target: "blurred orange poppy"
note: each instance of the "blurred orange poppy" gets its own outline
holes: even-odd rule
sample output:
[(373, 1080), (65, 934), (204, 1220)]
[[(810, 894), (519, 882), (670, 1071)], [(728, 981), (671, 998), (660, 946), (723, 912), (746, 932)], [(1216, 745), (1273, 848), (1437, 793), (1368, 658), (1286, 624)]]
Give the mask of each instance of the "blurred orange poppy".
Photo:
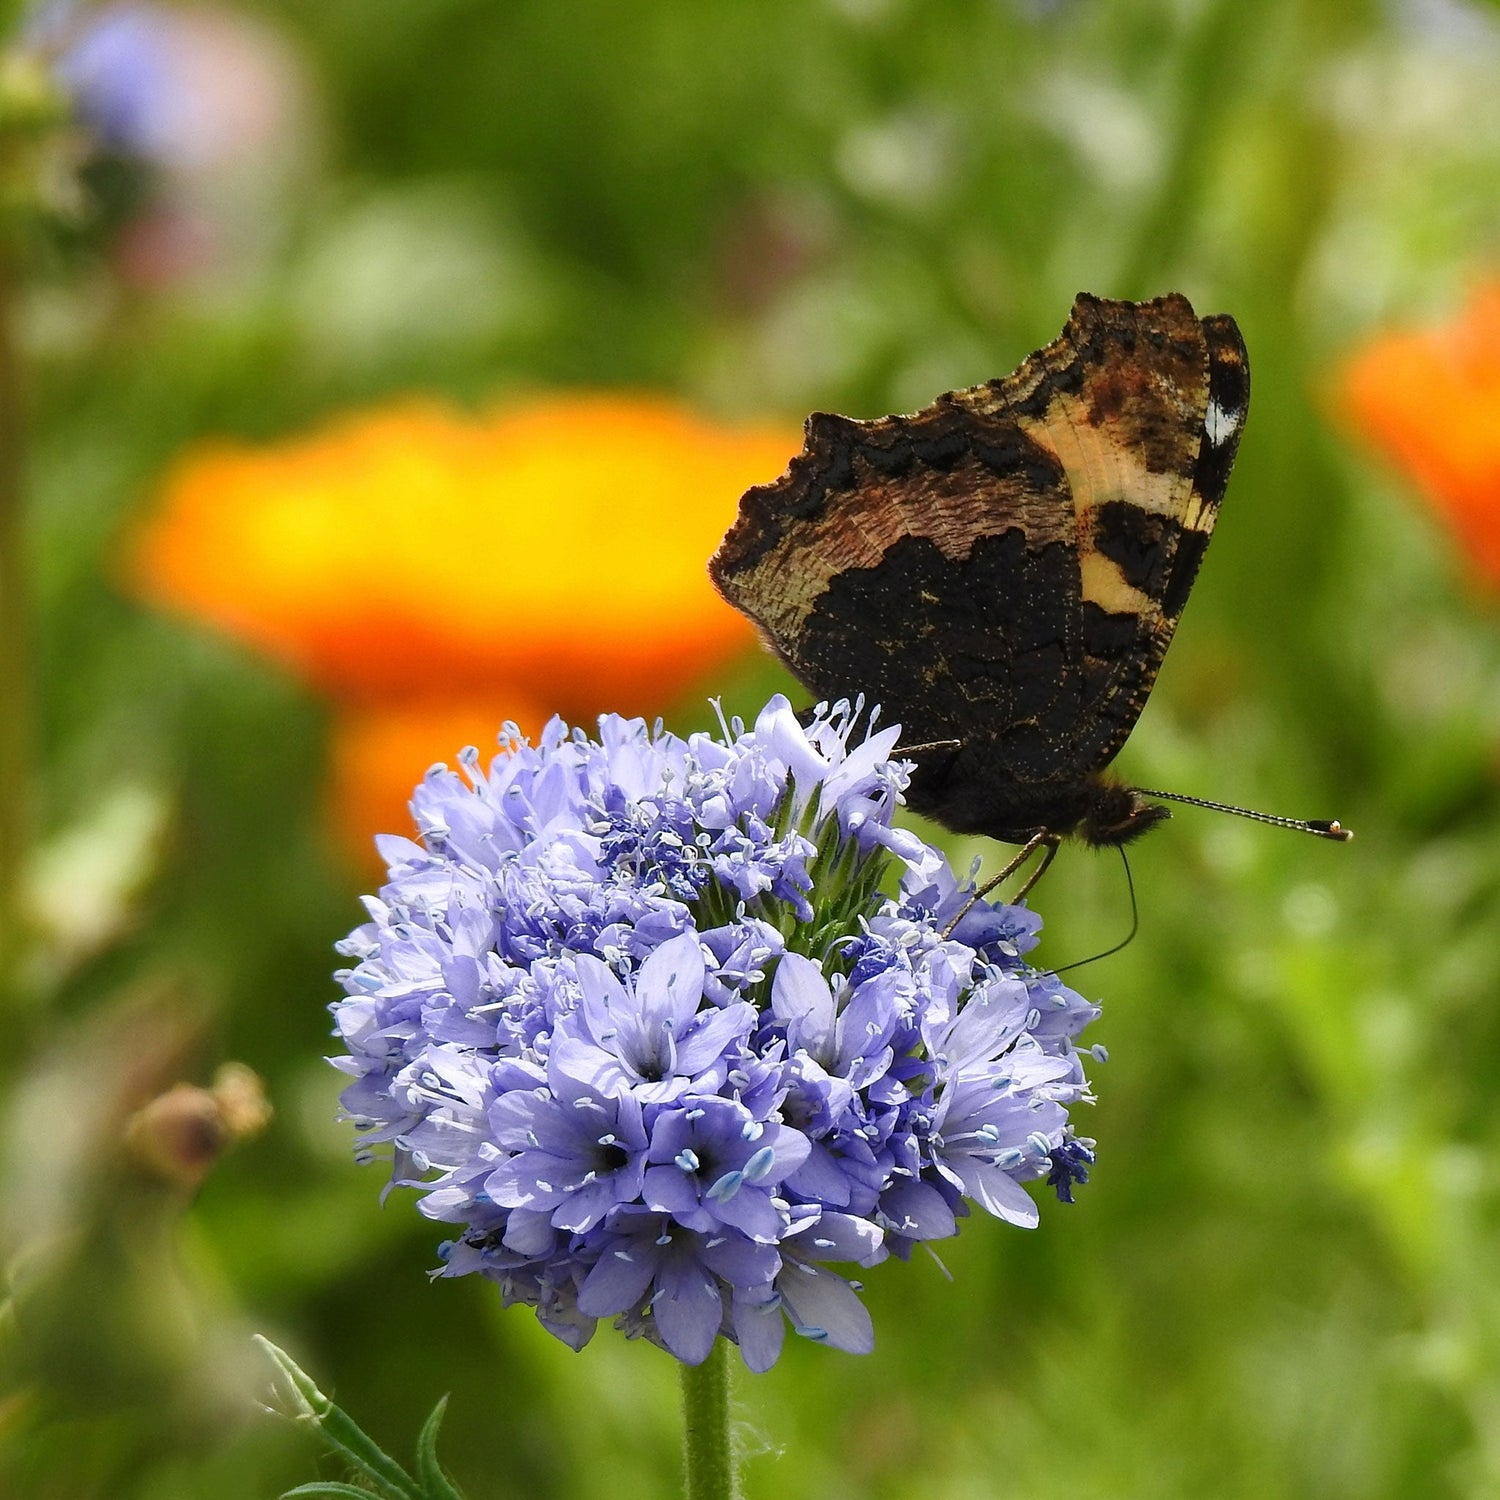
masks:
[(1491, 585), (1500, 586), (1500, 281), (1480, 286), (1453, 320), (1443, 326), (1386, 332), (1374, 338), (1347, 361), (1340, 378), (1342, 404), (1362, 433), (1414, 481), (1452, 529), (1479, 575)]
[(746, 487), (776, 477), (801, 444), (794, 430), (714, 425), (663, 399), (588, 393), (545, 398), (470, 415), (429, 400), (412, 399), (344, 417), (311, 434), (266, 447), (220, 442), (194, 447), (177, 462), (128, 556), (129, 584), (147, 601), (217, 627), (281, 661), (338, 704), (333, 760), (340, 827), (351, 837), (407, 827), (403, 804), (423, 769), (469, 742), (488, 748), (505, 717), (534, 733), (553, 711), (584, 721), (603, 710), (658, 713), (754, 638), (749, 625), (712, 590), (704, 567)]

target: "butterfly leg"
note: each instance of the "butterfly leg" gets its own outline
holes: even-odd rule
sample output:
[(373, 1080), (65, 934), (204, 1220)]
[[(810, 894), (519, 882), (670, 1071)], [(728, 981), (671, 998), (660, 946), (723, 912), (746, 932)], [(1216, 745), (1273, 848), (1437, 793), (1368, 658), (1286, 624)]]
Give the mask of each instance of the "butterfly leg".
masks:
[(1014, 899), (1018, 901), (1032, 888), (1051, 863), (1060, 841), (1057, 835), (1044, 829), (1033, 835), (1000, 871), (972, 894), (945, 929), (943, 935), (944, 939), (949, 938), (963, 918), (975, 904), (1021, 868), (1038, 848), (1044, 848), (1045, 852), (1037, 868), (1030, 876)]
[(1045, 852), (1022, 885), (1012, 898), (1012, 904), (1018, 904), (1039, 881), (1054, 859), (1060, 845), (1060, 840), (1055, 836), (1049, 836), (1044, 840)]
[(942, 740), (913, 745), (898, 744), (892, 751), (892, 758), (913, 758), (939, 752), (955, 752), (961, 749), (964, 742), (960, 740)]

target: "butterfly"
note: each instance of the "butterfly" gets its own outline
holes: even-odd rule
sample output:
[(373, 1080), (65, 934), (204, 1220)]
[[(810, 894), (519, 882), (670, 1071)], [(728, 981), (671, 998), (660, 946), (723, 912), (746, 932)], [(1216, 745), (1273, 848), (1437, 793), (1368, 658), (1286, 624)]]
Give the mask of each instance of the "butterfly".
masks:
[(1147, 701), (1211, 537), (1249, 408), (1249, 365), (1243, 338), (1229, 315), (1199, 317), (1180, 293), (1136, 303), (1080, 294), (1061, 335), (1004, 377), (940, 396), (922, 411), (865, 422), (819, 412), (806, 419), (804, 448), (779, 480), (749, 489), (708, 570), (719, 592), (754, 623), (790, 670), (820, 699), (865, 697), (903, 725), (903, 754), (914, 761), (907, 804), (952, 830), (1053, 851), (1068, 836), (1096, 846), (1125, 845), (1171, 814), (1160, 800), (1190, 801), (1339, 839), (1350, 836), (1338, 823), (1286, 819), (1129, 786), (1106, 774)]

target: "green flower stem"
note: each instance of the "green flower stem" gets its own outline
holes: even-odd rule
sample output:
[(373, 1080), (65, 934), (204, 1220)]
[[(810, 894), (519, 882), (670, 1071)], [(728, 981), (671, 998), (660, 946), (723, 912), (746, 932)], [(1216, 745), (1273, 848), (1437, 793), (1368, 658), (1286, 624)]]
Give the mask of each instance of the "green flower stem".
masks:
[(700, 1366), (681, 1366), (682, 1405), (684, 1418), (685, 1500), (738, 1500), (740, 1493), (730, 1439), (729, 1416), (730, 1365), (728, 1341), (718, 1338), (708, 1358)]

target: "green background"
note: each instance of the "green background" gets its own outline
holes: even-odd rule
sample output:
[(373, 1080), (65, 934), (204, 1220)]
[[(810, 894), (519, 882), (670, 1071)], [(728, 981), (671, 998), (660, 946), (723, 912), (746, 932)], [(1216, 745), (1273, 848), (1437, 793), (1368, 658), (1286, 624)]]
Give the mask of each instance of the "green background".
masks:
[[(327, 1064), (331, 945), (357, 918), (357, 884), (324, 840), (319, 805), (325, 707), (247, 651), (146, 613), (111, 584), (121, 534), (166, 462), (195, 436), (289, 434), (349, 404), (422, 387), (466, 399), (537, 384), (663, 388), (719, 416), (797, 420), (814, 407), (870, 417), (1003, 372), (1057, 331), (1077, 290), (1134, 298), (1175, 289), (1240, 321), (1255, 371), (1253, 410), (1215, 543), (1172, 655), (1119, 767), (1132, 780), (1356, 827), (1345, 848), (1184, 810), (1133, 859), (1142, 931), (1131, 948), (1070, 977), (1100, 1001), (1096, 1176), (1072, 1208), (1048, 1202), (1034, 1234), (971, 1220), (957, 1240), (867, 1276), (878, 1349), (859, 1359), (794, 1341), (773, 1372), (738, 1384), (750, 1497), (1379, 1497), (1500, 1495), (1500, 1239), (1497, 1235), (1500, 647), (1493, 601), (1467, 582), (1459, 549), (1336, 420), (1337, 362), (1384, 320), (1443, 317), (1500, 246), (1500, 30), (1493, 7), (1310, 0), (635, 0), (290, 0), (247, 9), (284, 38), (310, 80), (309, 149), (275, 201), (254, 263), (212, 281), (120, 295), (87, 251), (50, 263), (24, 292), (32, 429), (28, 516), (37, 693), (35, 816), (42, 835), (117, 847), (132, 806), (166, 830), (120, 935), (56, 971), (12, 961), (4, 1171), (10, 1268), (26, 1287), (6, 1326), (0, 1492), (49, 1500), (250, 1500), (313, 1477), (314, 1446), (253, 1409), (265, 1377), (247, 1333), (266, 1332), (398, 1454), (440, 1394), (453, 1392), (440, 1451), (470, 1497), (673, 1494), (678, 1440), (672, 1361), (607, 1329), (575, 1356), (477, 1280), (428, 1283), (438, 1232), (351, 1159)], [(182, 1046), (196, 1078), (237, 1057), (262, 1074), (278, 1114), (268, 1133), (224, 1159), (188, 1208), (121, 1176), (79, 1123), (133, 1057)], [(1037, 895), (1052, 963), (1109, 947), (1129, 923), (1118, 862), (1066, 849)], [(723, 687), (742, 709), (780, 679), (749, 661)], [(708, 724), (705, 708), (663, 704), (680, 728)]]

